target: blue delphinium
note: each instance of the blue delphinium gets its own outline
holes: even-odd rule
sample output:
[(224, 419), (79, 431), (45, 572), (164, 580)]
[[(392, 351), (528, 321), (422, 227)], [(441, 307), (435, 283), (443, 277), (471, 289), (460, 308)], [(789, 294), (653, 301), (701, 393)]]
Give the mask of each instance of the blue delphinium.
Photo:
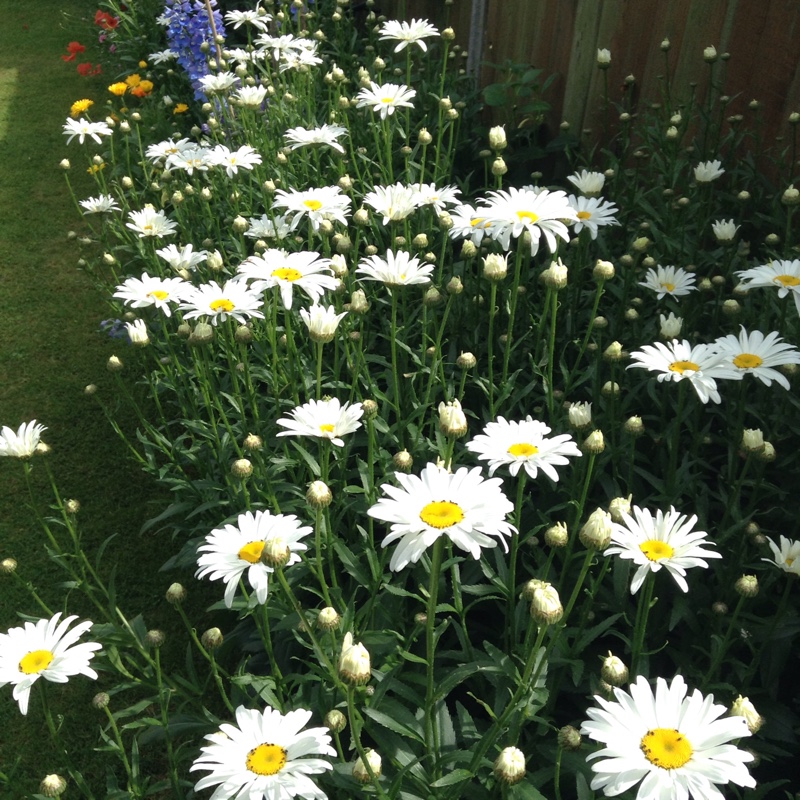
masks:
[[(169, 48), (177, 54), (177, 61), (187, 73), (194, 88), (196, 100), (206, 100), (199, 80), (208, 73), (207, 56), (200, 48), (205, 43), (213, 43), (213, 33), (204, 2), (200, 0), (166, 0), (166, 7), (161, 18), (166, 24), (166, 30)], [(225, 32), (221, 14), (216, 8), (216, 0), (211, 0), (210, 4), (213, 10), (216, 28), (219, 35), (224, 36)]]

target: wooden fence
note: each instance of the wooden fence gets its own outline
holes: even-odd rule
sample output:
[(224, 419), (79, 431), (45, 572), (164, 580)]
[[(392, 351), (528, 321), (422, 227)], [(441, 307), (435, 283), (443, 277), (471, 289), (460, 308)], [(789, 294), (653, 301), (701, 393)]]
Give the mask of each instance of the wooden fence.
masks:
[[(728, 53), (731, 57), (714, 65), (714, 78), (722, 83), (722, 91), (732, 96), (726, 115), (755, 113), (747, 107), (751, 100), (758, 100), (765, 145), (786, 134), (789, 113), (800, 110), (800, 0), (454, 0), (450, 7), (442, 0), (385, 0), (379, 5), (384, 14), (428, 19), (438, 25), (454, 27), (459, 45), (481, 49), (479, 79), (483, 85), (497, 79), (496, 71), (486, 67), (486, 62), (503, 63), (506, 59), (539, 67), (556, 77), (545, 98), (552, 104), (551, 127), (566, 119), (575, 130), (590, 128), (599, 133), (603, 77), (595, 62), (598, 48), (609, 48), (613, 58), (608, 74), (611, 99), (621, 99), (625, 77), (632, 74), (636, 80), (634, 95), (639, 103), (659, 101), (663, 77), (669, 68), (673, 99), (688, 99), (692, 82), (697, 82), (697, 98), (702, 102), (708, 87), (708, 67), (703, 60), (703, 49), (713, 44), (719, 54)], [(666, 55), (660, 47), (665, 36), (671, 43)]]

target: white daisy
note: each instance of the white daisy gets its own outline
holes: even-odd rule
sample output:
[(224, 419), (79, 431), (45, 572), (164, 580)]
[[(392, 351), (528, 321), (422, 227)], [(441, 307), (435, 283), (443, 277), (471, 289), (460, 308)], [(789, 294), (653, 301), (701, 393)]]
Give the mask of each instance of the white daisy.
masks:
[(76, 644), (77, 640), (92, 627), (92, 621), (83, 622), (68, 630), (77, 616), (70, 616), (59, 622), (62, 613), (58, 612), (50, 619), (41, 619), (34, 623), (29, 621), (22, 626), (9, 629), (7, 633), (0, 636), (0, 687), (14, 683), (13, 695), (23, 715), (27, 714), (30, 688), (39, 678), (58, 683), (66, 683), (69, 677), (80, 674), (97, 680), (97, 673), (88, 666), (95, 653), (103, 645), (93, 642)]
[(152, 64), (157, 65), (170, 62), (177, 57), (177, 53), (168, 48), (163, 50), (154, 52), (148, 55), (148, 59)]
[(30, 422), (21, 424), (16, 432), (4, 425), (0, 433), (0, 457), (11, 457), (23, 459), (31, 458), (40, 442), (41, 435), (47, 428), (34, 419)]
[(302, 191), (293, 189), (288, 191), (278, 190), (275, 195), (274, 207), (285, 209), (293, 214), (291, 224), (292, 230), (296, 229), (304, 217), (308, 217), (315, 231), (319, 229), (320, 223), (324, 220), (334, 220), (346, 225), (351, 203), (350, 197), (342, 194), (341, 189), (337, 186), (326, 186)]
[(385, 259), (375, 255), (361, 260), (355, 274), (359, 276), (361, 280), (373, 280), (382, 282), (389, 286), (405, 286), (415, 284), (427, 285), (435, 266), (428, 264), (422, 264), (418, 258), (412, 257), (405, 251), (393, 252), (387, 249)]
[(201, 84), (203, 92), (207, 94), (212, 94), (223, 93), (229, 90), (239, 82), (239, 78), (234, 73), (227, 71), (221, 71), (216, 73), (204, 75), (199, 78), (199, 83)]
[(268, 707), (262, 712), (240, 706), (236, 710), (236, 725), (223, 723), (218, 731), (205, 737), (209, 743), (201, 748), (201, 754), (192, 764), (190, 771), (201, 770), (209, 772), (194, 786), (197, 792), (213, 786), (218, 787), (210, 799), (235, 798), (242, 800), (290, 800), (296, 796), (307, 800), (327, 800), (326, 795), (309, 777), (332, 769), (331, 762), (315, 756), (336, 756), (327, 727), (303, 729), (312, 716), (311, 711), (300, 709), (283, 714)]
[(232, 178), (237, 174), (239, 169), (252, 171), (255, 166), (262, 163), (262, 157), (254, 148), (248, 145), (243, 145), (233, 152), (226, 146), (221, 144), (214, 147), (207, 155), (210, 165), (223, 167), (228, 177)]
[(438, 29), (426, 20), (413, 19), (409, 22), (393, 20), (386, 21), (380, 29), (380, 40), (393, 40), (398, 42), (394, 50), (396, 54), (411, 44), (416, 44), (423, 52), (427, 51), (427, 44), (422, 40), (439, 35)]
[(669, 344), (659, 343), (643, 346), (641, 350), (631, 352), (630, 356), (633, 361), (640, 362), (628, 365), (627, 369), (636, 368), (643, 368), (660, 373), (657, 377), (659, 382), (689, 380), (703, 403), (707, 403), (709, 399), (716, 403), (721, 403), (715, 378), (733, 379), (732, 368), (725, 366), (723, 356), (717, 352), (713, 346), (705, 344), (699, 344), (692, 347), (687, 340), (673, 339)]
[(695, 180), (699, 183), (708, 183), (720, 177), (725, 171), (721, 166), (721, 160), (712, 160), (714, 161), (700, 162), (694, 169), (694, 174)]
[(106, 122), (92, 122), (82, 117), (78, 121), (68, 117), (63, 128), (64, 135), (67, 135), (67, 145), (77, 136), (80, 144), (84, 144), (85, 139), (87, 136), (91, 138), (98, 144), (102, 143), (101, 136), (108, 136), (112, 135), (112, 130)]
[(205, 147), (196, 145), (182, 148), (166, 155), (165, 167), (170, 170), (180, 169), (185, 170), (188, 175), (193, 175), (194, 171), (206, 172), (213, 165), (210, 156), (210, 149)]
[(224, 600), (226, 607), (231, 607), (240, 580), (247, 574), (247, 580), (255, 592), (258, 603), (263, 604), (267, 601), (270, 574), (275, 570), (260, 560), (266, 542), (285, 544), (289, 551), (289, 558), (285, 566), (289, 566), (300, 561), (299, 553), (307, 550), (307, 545), (300, 540), (314, 531), (311, 527), (302, 525), (296, 516), (271, 513), (259, 510), (254, 513), (248, 511), (239, 515), (236, 525), (227, 524), (210, 532), (199, 548), (197, 578), (207, 577), (211, 580), (222, 580), (226, 585)]
[(129, 278), (121, 284), (117, 286), (113, 296), (121, 299), (133, 308), (140, 308), (154, 306), (163, 312), (167, 317), (171, 316), (171, 309), (169, 303), (180, 302), (190, 285), (180, 278), (161, 278), (156, 276), (150, 277), (146, 271), (140, 278)]
[(742, 288), (746, 289), (766, 287), (776, 287), (778, 291), (778, 297), (783, 299), (788, 293), (792, 293), (798, 314), (800, 314), (800, 260), (795, 259), (791, 261), (785, 260), (779, 260), (773, 261), (768, 264), (740, 271), (735, 274), (742, 279)]
[(256, 39), (256, 44), (264, 50), (270, 50), (273, 58), (276, 62), (282, 60), (288, 53), (300, 51), (306, 49), (315, 49), (315, 42), (289, 34), (274, 37), (264, 34), (260, 34)]
[(85, 209), (83, 214), (107, 213), (111, 211), (117, 211), (121, 210), (113, 196), (104, 194), (97, 197), (91, 197), (86, 200), (80, 201), (80, 205)]
[(322, 58), (317, 55), (317, 46), (311, 48), (306, 48), (288, 51), (282, 55), (279, 64), (279, 72), (283, 73), (289, 70), (295, 70), (308, 71), (305, 68), (316, 66), (322, 63)]
[(394, 113), (397, 108), (414, 108), (411, 102), (416, 96), (416, 91), (403, 84), (399, 85), (390, 83), (380, 85), (370, 80), (370, 87), (361, 89), (356, 98), (358, 108), (371, 107), (373, 112), (380, 114), (381, 119), (385, 119)]
[(593, 790), (602, 789), (606, 796), (617, 796), (640, 783), (635, 800), (724, 800), (724, 795), (715, 787), (731, 783), (744, 787), (755, 787), (756, 783), (744, 765), (754, 759), (753, 754), (738, 748), (729, 742), (751, 735), (745, 719), (739, 716), (727, 716), (727, 707), (713, 703), (713, 695), (704, 696), (697, 690), (687, 697), (687, 686), (682, 676), (677, 675), (669, 685), (663, 678), (657, 678), (655, 696), (645, 677), (639, 676), (628, 692), (614, 687), (615, 702), (596, 696), (598, 706), (587, 710), (588, 719), (581, 727), (581, 732), (605, 746), (589, 756), (595, 776), (590, 784)]
[(489, 473), (490, 477), (500, 466), (508, 466), (511, 476), (516, 476), (523, 466), (530, 477), (536, 479), (539, 469), (555, 482), (559, 477), (555, 467), (568, 465), (568, 456), (579, 457), (583, 455), (569, 434), (564, 434), (546, 438), (551, 429), (545, 424), (528, 416), (522, 421), (508, 421), (501, 417), (485, 426), (483, 433), (473, 438), (465, 447), (478, 454), (479, 459), (489, 462)]
[(785, 572), (800, 576), (800, 540), (792, 540), (782, 535), (780, 535), (780, 548), (768, 537), (767, 540), (774, 557), (773, 559), (763, 558), (762, 560), (773, 564), (781, 569)]
[(489, 235), (493, 224), (487, 217), (487, 207), (475, 208), (468, 204), (462, 204), (448, 210), (453, 223), (449, 231), (450, 237), (456, 239), (462, 238), (470, 240), (476, 247), (480, 245), (485, 235)]
[(321, 126), (309, 129), (298, 127), (287, 130), (284, 137), (292, 150), (307, 146), (328, 146), (340, 153), (345, 154), (345, 147), (338, 142), (339, 137), (347, 134), (347, 129), (341, 126), (325, 124)]
[(605, 181), (605, 174), (598, 172), (588, 171), (584, 169), (579, 173), (574, 173), (566, 178), (583, 194), (590, 197), (596, 197), (600, 195), (603, 189)]
[(388, 497), (381, 499), (367, 511), (370, 516), (391, 524), (390, 532), (381, 543), (384, 547), (401, 540), (390, 561), (390, 570), (397, 571), (419, 560), (427, 548), (442, 536), (446, 536), (459, 548), (468, 552), (476, 559), (480, 558), (482, 548), (493, 548), (497, 546), (496, 536), (506, 550), (505, 537), (511, 536), (517, 530), (504, 519), (513, 509), (513, 505), (502, 492), (502, 481), (498, 478), (483, 479), (480, 466), (472, 469), (460, 468), (453, 474), (429, 462), (419, 476), (396, 473), (396, 479), (401, 487), (385, 484), (381, 488)]
[(277, 420), (278, 425), (287, 429), (278, 433), (277, 436), (306, 436), (327, 439), (334, 445), (342, 447), (344, 442), (341, 436), (352, 433), (362, 426), (358, 420), (363, 416), (363, 408), (361, 403), (347, 404), (341, 405), (337, 398), (325, 400), (311, 400), (307, 403), (295, 408), (288, 417)]
[(736, 225), (735, 224), (733, 219), (727, 220), (721, 219), (712, 223), (712, 231), (718, 242), (729, 242), (733, 240), (740, 226)]
[(231, 95), (231, 102), (235, 105), (247, 108), (257, 109), (261, 107), (264, 102), (267, 95), (268, 91), (266, 86), (245, 86), (240, 88)]
[(569, 195), (568, 200), (570, 205), (576, 213), (577, 221), (573, 228), (574, 232), (578, 233), (585, 228), (589, 231), (592, 239), (596, 239), (598, 234), (598, 228), (610, 225), (620, 225), (614, 214), (619, 211), (615, 205), (600, 198)]
[(240, 10), (235, 10), (226, 12), (225, 19), (228, 23), (232, 24), (234, 29), (237, 29), (243, 25), (247, 25), (262, 31), (266, 31), (272, 18), (270, 15), (259, 13), (258, 3), (256, 9)]
[(459, 205), (460, 202), (458, 198), (460, 190), (452, 185), (439, 188), (433, 183), (428, 184), (417, 184), (415, 188), (417, 193), (417, 202), (419, 206), (431, 205), (437, 213), (441, 213), (450, 207)]
[(252, 288), (256, 293), (278, 286), (285, 309), (290, 309), (292, 305), (294, 288), (302, 289), (316, 304), (326, 290), (333, 290), (337, 284), (330, 267), (330, 260), (321, 257), (318, 252), (306, 251), (290, 253), (280, 249), (267, 249), (262, 254), (252, 256), (241, 263), (237, 271), (242, 278), (253, 281)]
[(703, 549), (703, 545), (714, 545), (707, 538), (707, 532), (692, 530), (697, 521), (697, 516), (688, 517), (679, 513), (672, 507), (665, 513), (658, 509), (654, 518), (651, 511), (634, 506), (632, 516), (623, 510), (619, 512), (624, 524), (612, 522), (611, 546), (604, 551), (605, 555), (619, 555), (621, 559), (633, 561), (638, 567), (631, 584), (631, 595), (636, 593), (650, 572), (657, 572), (663, 567), (670, 573), (682, 591), (688, 592), (688, 585), (685, 579), (686, 569), (694, 567), (707, 567), (706, 559), (723, 557), (718, 552)]
[(270, 239), (274, 238), (280, 240), (287, 238), (292, 232), (291, 226), (285, 215), (277, 215), (271, 218), (264, 214), (259, 218), (253, 217), (249, 218), (249, 229), (243, 234), (247, 237), (257, 239)]
[(388, 225), (390, 221), (397, 221), (405, 219), (415, 211), (420, 204), (420, 197), (416, 187), (397, 183), (391, 186), (376, 186), (373, 191), (368, 192), (364, 197), (364, 203), (368, 205), (383, 216), (383, 224)]
[(154, 237), (159, 238), (172, 235), (176, 232), (177, 224), (171, 220), (161, 211), (156, 211), (151, 205), (146, 205), (141, 211), (130, 211), (129, 216), (130, 222), (126, 223), (126, 227), (136, 232), (140, 238)]
[(800, 354), (794, 346), (783, 341), (778, 332), (771, 332), (765, 336), (761, 331), (755, 331), (748, 333), (742, 325), (738, 336), (731, 334), (717, 339), (714, 344), (719, 352), (725, 356), (725, 363), (733, 367), (737, 376), (743, 378), (746, 373), (752, 374), (769, 387), (774, 379), (786, 389), (791, 388), (787, 377), (774, 368), (786, 364), (800, 364)]
[(341, 320), (347, 315), (346, 311), (337, 314), (334, 306), (327, 307), (314, 303), (309, 309), (300, 309), (300, 315), (306, 325), (311, 339), (319, 343), (326, 343), (332, 341)]
[(208, 253), (205, 249), (195, 252), (191, 243), (178, 249), (174, 244), (167, 245), (167, 247), (155, 250), (156, 254), (166, 261), (175, 271), (184, 270), (194, 270), (196, 266), (205, 261), (208, 257)]
[(148, 159), (155, 164), (165, 160), (169, 156), (186, 149), (190, 149), (197, 146), (187, 138), (183, 138), (176, 141), (170, 139), (157, 143), (148, 146), (145, 154)]
[(184, 311), (184, 319), (189, 319), (201, 317), (208, 317), (213, 325), (226, 321), (229, 317), (243, 325), (250, 318), (265, 318), (261, 309), (262, 299), (259, 293), (248, 288), (243, 280), (231, 279), (221, 286), (215, 281), (195, 287), (186, 288), (179, 308)]
[(657, 299), (661, 299), (666, 295), (673, 297), (684, 296), (697, 289), (695, 285), (695, 275), (675, 266), (665, 266), (658, 265), (655, 269), (649, 268), (643, 281), (638, 284), (657, 293)]

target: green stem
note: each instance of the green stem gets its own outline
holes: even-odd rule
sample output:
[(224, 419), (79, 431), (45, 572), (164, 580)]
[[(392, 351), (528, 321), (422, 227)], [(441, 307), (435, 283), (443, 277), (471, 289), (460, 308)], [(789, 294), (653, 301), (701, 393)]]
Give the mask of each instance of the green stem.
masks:
[(633, 678), (637, 675), (638, 663), (642, 652), (649, 614), (652, 602), (655, 579), (655, 575), (651, 572), (646, 576), (644, 590), (640, 596), (634, 628), (634, 636), (631, 651), (631, 662), (630, 673)]
[(427, 680), (426, 685), (425, 718), (426, 748), (433, 762), (433, 774), (435, 778), (439, 778), (439, 755), (438, 728), (436, 723), (435, 696), (434, 663), (436, 642), (435, 635), (435, 625), (438, 590), (445, 540), (441, 535), (434, 544), (431, 560), (431, 565), (426, 624), (426, 670)]

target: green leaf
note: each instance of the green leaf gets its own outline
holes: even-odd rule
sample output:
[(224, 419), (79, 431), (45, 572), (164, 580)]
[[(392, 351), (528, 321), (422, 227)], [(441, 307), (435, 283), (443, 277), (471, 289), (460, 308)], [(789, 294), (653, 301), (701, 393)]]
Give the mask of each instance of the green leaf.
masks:
[(507, 103), (507, 87), (503, 84), (491, 84), (483, 89), (484, 102), (489, 106), (497, 107)]
[(385, 699), (380, 705), (390, 713), (370, 707), (364, 708), (364, 713), (376, 723), (400, 735), (422, 743), (423, 739), (422, 733), (419, 723), (405, 707), (394, 701)]
[(445, 775), (439, 779), (430, 784), (432, 788), (436, 788), (445, 787), (468, 780), (472, 778), (472, 773), (469, 769), (458, 768)]

